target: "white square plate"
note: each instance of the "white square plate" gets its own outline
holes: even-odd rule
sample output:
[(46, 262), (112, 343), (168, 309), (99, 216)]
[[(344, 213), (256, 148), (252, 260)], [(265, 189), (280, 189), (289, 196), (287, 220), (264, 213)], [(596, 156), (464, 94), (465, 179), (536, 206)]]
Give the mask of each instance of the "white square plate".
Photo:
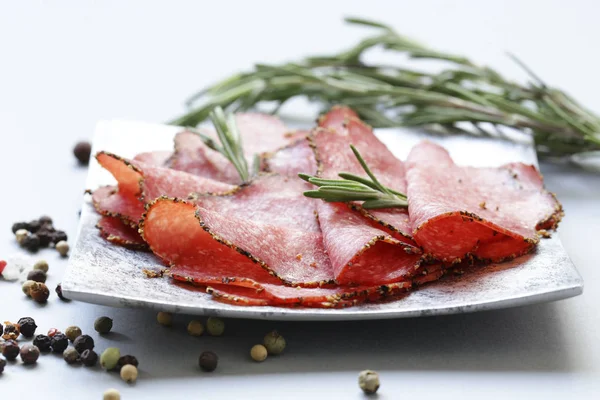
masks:
[[(214, 301), (211, 296), (197, 289), (175, 284), (166, 278), (148, 279), (141, 269), (161, 266), (159, 262), (151, 253), (137, 252), (113, 245), (101, 238), (95, 225), (99, 218), (92, 206), (89, 198), (85, 197), (77, 238), (62, 285), (65, 295), (71, 299), (119, 307), (143, 307), (179, 313), (258, 319), (289, 320), (346, 320), (396, 318), (459, 313), (502, 308), (563, 299), (581, 294), (583, 289), (582, 279), (566, 253), (556, 232), (551, 239), (543, 239), (534, 253), (507, 263), (475, 268), (460, 276), (448, 276), (439, 281), (427, 285), (403, 298), (384, 303), (366, 304), (344, 309), (332, 309), (253, 307), (235, 306)], [(398, 157), (404, 159), (413, 144), (425, 138), (439, 142), (448, 149), (458, 164), (477, 166), (496, 166), (513, 161), (536, 163), (535, 154), (531, 146), (498, 140), (457, 137), (430, 137), (425, 134), (402, 130), (381, 130), (376, 133)], [(181, 128), (132, 122), (102, 121), (97, 126), (94, 138), (93, 151), (106, 150), (125, 157), (131, 157), (140, 152), (158, 150), (171, 150), (173, 137)], [(90, 164), (86, 187), (93, 189), (101, 185), (114, 183), (114, 179), (93, 160)]]

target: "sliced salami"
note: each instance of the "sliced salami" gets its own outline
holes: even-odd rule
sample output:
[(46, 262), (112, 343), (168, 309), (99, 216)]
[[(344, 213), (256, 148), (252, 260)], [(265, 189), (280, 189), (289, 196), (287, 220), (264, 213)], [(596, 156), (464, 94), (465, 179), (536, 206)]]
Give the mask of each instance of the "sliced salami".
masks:
[(155, 151), (153, 152), (149, 152), (141, 153), (137, 155), (133, 158), (133, 161), (137, 161), (142, 162), (148, 165), (159, 166), (165, 166), (173, 153), (168, 151)]
[(136, 250), (147, 250), (148, 247), (139, 234), (136, 228), (132, 228), (131, 226), (124, 223), (120, 218), (103, 216), (100, 219), (96, 226), (100, 231), (101, 236), (110, 242), (125, 247)]
[(534, 166), (517, 163), (510, 164), (497, 168), (477, 168), (456, 166), (444, 147), (428, 142), (423, 142), (412, 149), (407, 161), (407, 171), (409, 210), (415, 240), (432, 256), (446, 262), (457, 262), (467, 257), (472, 256), (482, 261), (500, 262), (529, 252), (539, 240), (538, 229), (554, 229), (562, 216), (562, 207), (553, 195), (544, 189), (542, 177)]

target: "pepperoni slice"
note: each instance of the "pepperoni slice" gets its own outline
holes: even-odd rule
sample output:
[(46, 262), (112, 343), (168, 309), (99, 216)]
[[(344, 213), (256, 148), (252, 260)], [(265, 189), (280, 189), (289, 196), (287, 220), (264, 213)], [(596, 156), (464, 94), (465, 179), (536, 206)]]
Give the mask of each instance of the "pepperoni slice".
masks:
[(148, 247), (139, 234), (137, 229), (125, 224), (120, 218), (103, 216), (99, 221), (96, 226), (100, 231), (101, 236), (110, 242), (125, 247), (136, 250), (147, 250)]

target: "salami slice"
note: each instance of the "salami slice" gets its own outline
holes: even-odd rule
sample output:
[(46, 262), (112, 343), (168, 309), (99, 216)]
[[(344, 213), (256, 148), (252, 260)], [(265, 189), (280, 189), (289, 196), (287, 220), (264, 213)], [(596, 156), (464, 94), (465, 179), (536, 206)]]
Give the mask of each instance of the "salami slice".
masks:
[(430, 142), (423, 142), (412, 149), (407, 161), (407, 173), (409, 209), (415, 240), (432, 256), (446, 262), (457, 262), (470, 255), (482, 261), (498, 262), (524, 254), (531, 250), (539, 240), (538, 229), (554, 229), (562, 216), (562, 207), (553, 195), (544, 189), (542, 177), (534, 166), (517, 163), (510, 164), (497, 168), (477, 168), (456, 166), (444, 148)]
[(99, 221), (96, 226), (100, 231), (101, 236), (110, 242), (135, 250), (147, 250), (148, 246), (143, 240), (136, 229), (126, 224), (120, 219), (116, 217), (109, 217), (103, 216)]
[(132, 160), (142, 162), (148, 165), (159, 166), (165, 166), (172, 155), (172, 152), (164, 151), (156, 151), (150, 152), (141, 153), (135, 156)]
[[(271, 154), (266, 155), (263, 159), (263, 170), (271, 172), (275, 172), (279, 174), (297, 179), (298, 173), (307, 173), (313, 175), (317, 174), (317, 165), (313, 150), (310, 146), (309, 142), (306, 137), (300, 137), (292, 143), (283, 147)], [(311, 186), (309, 185), (306, 190), (309, 190)]]

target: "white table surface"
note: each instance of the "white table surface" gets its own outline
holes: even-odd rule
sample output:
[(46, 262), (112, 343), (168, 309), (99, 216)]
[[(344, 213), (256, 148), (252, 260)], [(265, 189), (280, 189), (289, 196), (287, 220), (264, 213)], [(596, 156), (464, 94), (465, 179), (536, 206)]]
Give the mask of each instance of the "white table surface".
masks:
[[(342, 26), (341, 15), (361, 15), (386, 20), (400, 30), (443, 49), (468, 54), (518, 80), (525, 75), (502, 54), (507, 49), (519, 55), (548, 81), (565, 88), (594, 110), (600, 110), (596, 79), (600, 66), (596, 43), (600, 33), (597, 17), (600, 8), (591, 1), (518, 1), (492, 2), (466, 1), (397, 1), (207, 2), (87, 1), (31, 2), (0, 1), (0, 257), (19, 251), (9, 230), (12, 222), (48, 214), (73, 238), (87, 169), (78, 167), (70, 151), (75, 140), (90, 138), (97, 119), (117, 118), (162, 122), (183, 111), (182, 99), (203, 85), (256, 62), (276, 62), (318, 52), (330, 52), (350, 44), (365, 32)], [(477, 399), (536, 398), (592, 398), (600, 392), (599, 279), (600, 176), (567, 167), (542, 165), (548, 187), (557, 193), (567, 212), (559, 230), (564, 244), (586, 282), (585, 295), (556, 303), (466, 315), (403, 320), (342, 323), (292, 323), (229, 320), (224, 338), (189, 338), (184, 329), (189, 316), (177, 316), (174, 328), (159, 327), (152, 312), (61, 302), (53, 295), (45, 307), (24, 299), (19, 284), (0, 281), (0, 321), (33, 316), (42, 330), (76, 324), (96, 338), (98, 350), (113, 345), (140, 358), (141, 374), (138, 383), (130, 388), (115, 375), (96, 369), (68, 366), (56, 355), (43, 355), (36, 366), (9, 365), (0, 377), (1, 396), (13, 399), (20, 392), (37, 392), (43, 399), (99, 399), (106, 388), (117, 387), (125, 399), (205, 398), (209, 399), (320, 398), (364, 398), (356, 383), (359, 370), (370, 368), (381, 372), (380, 399), (413, 398)], [(285, 355), (257, 364), (248, 359), (249, 348), (273, 327), (279, 329), (289, 341)], [(200, 351), (211, 349), (220, 355), (219, 369), (210, 375), (198, 372), (196, 362)], [(49, 286), (58, 284), (66, 262), (49, 249), (38, 254), (50, 262)], [(101, 339), (92, 331), (93, 320), (102, 314), (114, 317), (115, 333)]]

